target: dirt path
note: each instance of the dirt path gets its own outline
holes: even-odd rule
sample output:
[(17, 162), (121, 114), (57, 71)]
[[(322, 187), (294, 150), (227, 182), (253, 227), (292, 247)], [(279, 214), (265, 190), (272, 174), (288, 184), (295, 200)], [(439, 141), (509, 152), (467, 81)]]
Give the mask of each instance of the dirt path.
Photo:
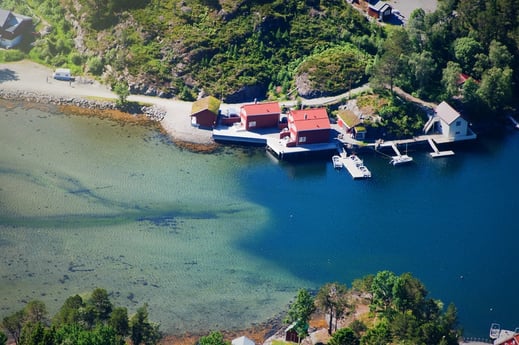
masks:
[(415, 97), (401, 89), (401, 88), (393, 86), (393, 91), (400, 96), (410, 102), (415, 103), (427, 108), (434, 109), (437, 107), (437, 104), (425, 101)]
[[(0, 64), (0, 89), (11, 91), (28, 92), (45, 95), (61, 97), (93, 98), (117, 100), (117, 95), (106, 86), (92, 79), (78, 78), (75, 82), (59, 81), (52, 78), (52, 70), (46, 67), (30, 61), (23, 61)], [(212, 131), (201, 130), (191, 126), (190, 117), (192, 103), (162, 98), (137, 95), (131, 95), (127, 100), (152, 104), (159, 106), (166, 110), (166, 115), (161, 122), (162, 126), (174, 139), (200, 144), (212, 143)]]
[[(94, 80), (80, 77), (74, 82), (60, 81), (52, 79), (53, 71), (49, 68), (27, 60), (16, 62), (0, 63), (0, 89), (12, 91), (26, 92), (59, 97), (65, 97), (109, 99), (117, 100), (117, 95), (106, 86)], [(188, 102), (141, 95), (130, 95), (127, 100), (138, 102), (153, 104), (166, 110), (166, 114), (161, 124), (165, 131), (175, 140), (198, 144), (213, 144), (212, 131), (199, 129), (191, 125), (190, 117), (192, 102)], [(369, 86), (365, 85), (350, 92), (336, 96), (311, 99), (301, 99), (301, 103), (306, 106), (319, 106), (336, 102), (349, 95), (367, 90)], [(224, 110), (230, 108), (238, 109), (243, 104), (222, 104), (221, 108)], [(287, 106), (294, 106), (298, 101), (279, 102)]]

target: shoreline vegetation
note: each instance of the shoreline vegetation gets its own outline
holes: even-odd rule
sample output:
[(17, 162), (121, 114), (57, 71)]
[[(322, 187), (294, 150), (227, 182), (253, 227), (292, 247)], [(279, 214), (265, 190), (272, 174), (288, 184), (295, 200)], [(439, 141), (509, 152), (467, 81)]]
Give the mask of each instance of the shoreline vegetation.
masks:
[(100, 339), (104, 341), (85, 341), (81, 343), (109, 344), (114, 345), (130, 344), (195, 345), (231, 345), (231, 340), (244, 336), (258, 344), (269, 345), (286, 345), (295, 343), (309, 345), (320, 344), (347, 345), (392, 344), (399, 343), (457, 345), (462, 337), (458, 324), (456, 307), (452, 304), (445, 308), (441, 301), (430, 297), (424, 284), (409, 273), (398, 275), (386, 270), (354, 280), (349, 289), (345, 284), (337, 282), (324, 284), (317, 290), (312, 292), (305, 288), (300, 289), (285, 311), (267, 321), (242, 330), (199, 330), (200, 333), (187, 333), (180, 335), (163, 335), (158, 324), (149, 317), (146, 303), (130, 315), (127, 308), (114, 305), (107, 290), (97, 287), (91, 294), (70, 296), (54, 316), (49, 315), (44, 302), (37, 300), (28, 301), (24, 308), (2, 319), (2, 326), (17, 345), (41, 344), (44, 338), (46, 344), (76, 343), (81, 339)]

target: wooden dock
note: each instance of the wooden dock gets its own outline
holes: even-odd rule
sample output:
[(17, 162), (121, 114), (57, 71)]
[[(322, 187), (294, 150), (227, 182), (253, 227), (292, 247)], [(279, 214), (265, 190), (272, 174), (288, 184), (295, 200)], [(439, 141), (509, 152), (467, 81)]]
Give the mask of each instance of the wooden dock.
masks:
[[(367, 145), (373, 145), (376, 151), (379, 148), (391, 148), (395, 153), (397, 157), (402, 155), (397, 147), (400, 145), (404, 145), (426, 143), (432, 148), (433, 152), (430, 153), (431, 157), (435, 158), (442, 157), (451, 156), (455, 154), (454, 151), (450, 150), (440, 151), (437, 146), (438, 144), (452, 143), (456, 141), (441, 135), (434, 134), (430, 135), (423, 135), (414, 137), (410, 139), (395, 140), (391, 140)], [(473, 139), (476, 137), (474, 136), (468, 136), (466, 140)]]
[(231, 126), (219, 126), (213, 129), (213, 137), (214, 141), (229, 142), (257, 145), (265, 145), (267, 149), (279, 159), (284, 159), (301, 155), (309, 155), (314, 153), (333, 152), (337, 152), (338, 147), (336, 141), (331, 141), (327, 143), (310, 144), (291, 146), (287, 146), (288, 137), (280, 139), (280, 131), (276, 128), (270, 128), (252, 131), (248, 131), (238, 124)]
[(364, 166), (363, 162), (360, 158), (355, 155), (348, 156), (344, 151), (340, 156), (340, 159), (343, 165), (348, 171), (354, 179), (363, 179), (371, 177), (371, 173), (368, 168)]
[(432, 152), (430, 153), (431, 157), (436, 158), (440, 157), (451, 156), (455, 154), (453, 150), (439, 151), (439, 150), (435, 144), (433, 139), (431, 138), (427, 138), (428, 142), (434, 152)]
[(333, 142), (313, 144), (299, 145), (290, 147), (286, 145), (288, 140), (272, 137), (268, 137), (266, 143), (267, 149), (274, 154), (280, 159), (288, 158), (293, 156), (302, 155), (306, 155), (318, 153), (333, 152), (337, 152), (337, 143)]

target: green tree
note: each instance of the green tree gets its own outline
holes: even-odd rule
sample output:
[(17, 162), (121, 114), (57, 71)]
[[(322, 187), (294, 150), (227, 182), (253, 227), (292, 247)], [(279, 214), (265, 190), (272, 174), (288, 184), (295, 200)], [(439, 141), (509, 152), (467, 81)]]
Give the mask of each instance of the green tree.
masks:
[(82, 298), (78, 294), (68, 297), (65, 301), (63, 305), (54, 317), (53, 320), (53, 324), (57, 325), (78, 323), (82, 318), (81, 310), (85, 305)]
[(393, 287), (393, 296), (394, 300), (393, 303), (396, 309), (402, 312), (411, 311), (417, 316), (422, 310), (426, 297), (428, 293), (423, 283), (414, 277), (409, 273), (404, 273), (396, 279), (396, 281)]
[(139, 344), (152, 345), (157, 344), (161, 337), (158, 324), (151, 323), (148, 319), (147, 303), (142, 306), (143, 307), (138, 308), (136, 314), (131, 317), (130, 322), (130, 337), (132, 341), (133, 345), (141, 345)]
[(120, 81), (115, 84), (113, 88), (114, 91), (118, 97), (117, 103), (120, 107), (126, 105), (128, 96), (130, 95), (130, 92), (128, 84), (124, 81)]
[(513, 57), (506, 46), (500, 42), (495, 40), (492, 40), (489, 47), (489, 51), (488, 56), (492, 67), (495, 67), (503, 69), (509, 67), (513, 59)]
[(298, 334), (299, 339), (302, 339), (306, 337), (308, 328), (308, 323), (310, 319), (311, 315), (315, 310), (314, 298), (311, 296), (310, 292), (306, 289), (300, 289), (297, 296), (295, 301), (291, 305), (289, 309), (286, 322), (291, 323), (296, 322), (295, 329)]
[(391, 32), (389, 36), (383, 44), (381, 57), (374, 63), (371, 81), (375, 85), (379, 87), (388, 87), (393, 94), (393, 87), (395, 82), (404, 70), (405, 57), (410, 53), (412, 46), (406, 31), (403, 29), (396, 29)]
[(511, 101), (512, 95), (512, 79), (513, 71), (509, 68), (502, 69), (497, 67), (493, 67), (486, 71), (481, 81), (477, 94), (490, 110), (495, 113), (503, 109)]
[(88, 59), (87, 63), (87, 67), (89, 72), (96, 76), (100, 76), (103, 72), (104, 68), (104, 64), (102, 59), (101, 58), (97, 56), (93, 56)]
[(4, 318), (2, 324), (3, 327), (14, 340), (16, 344), (19, 344), (21, 334), (22, 330), (24, 324), (25, 314), (24, 310), (20, 310), (11, 315)]
[(38, 322), (34, 323), (30, 322), (26, 322), (22, 330), (22, 333), (20, 339), (20, 345), (54, 345), (53, 333), (52, 329), (46, 328), (42, 322)]
[(7, 343), (8, 338), (6, 334), (1, 331), (0, 332), (0, 345), (6, 345)]
[(393, 293), (393, 289), (395, 285), (397, 280), (397, 276), (393, 272), (386, 270), (377, 273), (374, 278), (372, 284), (371, 290), (373, 295), (373, 302), (371, 306), (372, 309), (377, 309), (382, 308), (382, 311), (387, 311), (392, 305), (394, 297)]
[(468, 78), (463, 85), (462, 92), (463, 97), (462, 100), (463, 103), (469, 113), (473, 113), (476, 110), (481, 106), (481, 101), (478, 94), (479, 84), (475, 82), (473, 78)]
[(306, 323), (310, 320), (311, 315), (315, 310), (314, 298), (311, 295), (308, 289), (299, 289), (296, 299), (290, 306), (288, 313), (287, 319), (288, 323), (291, 323), (300, 320)]
[(363, 293), (370, 293), (373, 280), (375, 276), (376, 275), (370, 274), (358, 279), (355, 279), (352, 283), (352, 289), (355, 291)]
[(101, 288), (97, 288), (93, 290), (93, 291), (90, 297), (87, 301), (87, 307), (93, 311), (96, 322), (97, 321), (103, 322), (109, 319), (111, 313), (113, 308), (113, 305), (109, 298), (108, 293), (105, 289)]
[(316, 303), (324, 312), (328, 314), (329, 319), (328, 324), (328, 332), (331, 336), (334, 323), (338, 318), (344, 311), (348, 306), (347, 291), (347, 287), (344, 285), (336, 282), (334, 283), (328, 283), (321, 287), (317, 294), (316, 299)]
[(359, 339), (355, 333), (351, 328), (341, 328), (343, 329), (339, 329), (336, 333), (334, 333), (328, 343), (330, 345), (359, 345), (360, 343)]
[(209, 335), (201, 337), (198, 342), (197, 345), (229, 345), (230, 343), (229, 341), (225, 341), (221, 332), (217, 331), (212, 331)]
[(391, 344), (392, 340), (390, 329), (386, 320), (381, 320), (383, 321), (378, 322), (375, 326), (368, 329), (365, 334), (361, 339), (360, 344), (363, 345), (386, 345)]
[(360, 320), (356, 319), (352, 321), (349, 326), (353, 331), (358, 338), (360, 339), (362, 333), (364, 333), (367, 329), (367, 327), (365, 323)]
[(478, 53), (480, 54), (476, 54), (474, 67), (472, 71), (472, 75), (471, 76), (475, 78), (480, 79), (481, 77), (488, 68), (490, 68), (490, 60), (488, 56), (484, 53)]
[(426, 15), (425, 11), (421, 8), (419, 8), (414, 10), (410, 15), (407, 25), (407, 31), (409, 35), (410, 41), (412, 42), (413, 46), (415, 52), (423, 51), (425, 44), (425, 40), (426, 36), (425, 33), (426, 29), (426, 25), (425, 21)]
[(42, 322), (43, 324), (47, 319), (48, 313), (44, 302), (37, 300), (33, 300), (28, 302), (24, 309), (25, 318), (25, 322), (36, 323)]
[(395, 313), (391, 318), (390, 322), (390, 326), (391, 334), (397, 339), (405, 343), (406, 341), (410, 344), (419, 344), (420, 342), (417, 335), (419, 328), (420, 324), (416, 317), (411, 310), (408, 310), (404, 312)]
[(457, 62), (449, 61), (445, 67), (442, 72), (442, 83), (444, 90), (445, 98), (450, 99), (455, 96), (458, 95), (459, 91), (458, 83), (459, 77), (462, 72), (461, 67)]
[(457, 60), (460, 64), (464, 72), (469, 74), (473, 74), (473, 69), (475, 62), (475, 58), (477, 54), (482, 52), (482, 48), (480, 43), (471, 37), (463, 37), (456, 40), (453, 45), (454, 50), (454, 54)]
[(409, 60), (409, 65), (411, 69), (415, 83), (415, 85), (420, 91), (424, 90), (433, 83), (437, 68), (436, 63), (432, 55), (429, 51), (424, 50), (420, 53), (413, 53)]
[(123, 307), (117, 307), (113, 309), (113, 310), (108, 321), (108, 325), (113, 328), (117, 335), (121, 336), (123, 338), (128, 335), (129, 331), (129, 326), (128, 313), (127, 308)]

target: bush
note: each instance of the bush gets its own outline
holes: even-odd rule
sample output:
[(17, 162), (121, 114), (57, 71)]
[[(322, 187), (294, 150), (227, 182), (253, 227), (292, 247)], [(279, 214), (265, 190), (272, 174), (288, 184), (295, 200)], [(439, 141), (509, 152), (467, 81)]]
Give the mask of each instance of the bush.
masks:
[(103, 73), (104, 69), (104, 64), (101, 58), (96, 56), (95, 56), (88, 59), (87, 64), (88, 71), (94, 75), (99, 76)]
[(317, 89), (332, 94), (338, 94), (358, 85), (366, 79), (365, 71), (366, 66), (370, 59), (368, 55), (358, 49), (354, 45), (347, 44), (342, 46), (334, 47), (308, 57), (298, 66), (296, 76), (307, 75), (313, 89)]
[(22, 52), (18, 50), (3, 50), (1, 51), (0, 52), (0, 61), (2, 62), (6, 62), (19, 61), (24, 59), (26, 55)]
[(70, 55), (70, 62), (75, 65), (80, 66), (82, 64), (83, 60), (80, 54), (78, 53), (73, 53), (71, 54)]

